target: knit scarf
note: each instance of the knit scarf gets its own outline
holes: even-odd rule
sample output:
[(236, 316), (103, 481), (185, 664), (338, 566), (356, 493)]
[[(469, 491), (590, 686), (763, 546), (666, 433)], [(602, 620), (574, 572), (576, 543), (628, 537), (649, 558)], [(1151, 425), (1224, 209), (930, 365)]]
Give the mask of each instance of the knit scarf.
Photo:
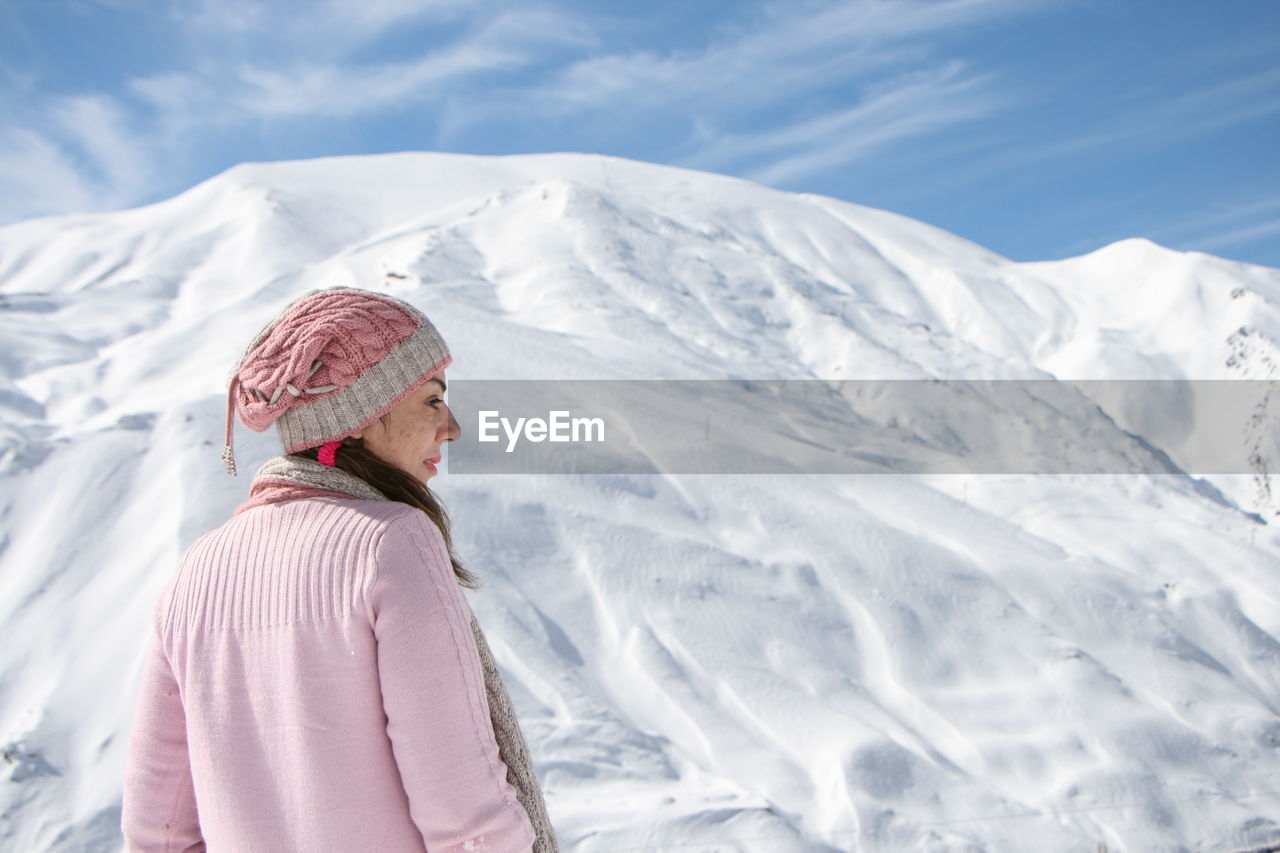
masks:
[[(547, 813), (543, 796), (507, 690), (483, 633), (473, 614), (471, 626), (482, 666), (491, 722), (501, 758), (507, 768), (507, 780), (513, 787), (535, 830), (534, 853), (558, 853), (558, 842)], [(328, 497), (369, 500), (388, 500), (383, 494), (360, 478), (339, 469), (294, 456), (282, 456), (271, 459), (258, 470), (251, 487), (249, 500), (237, 509), (237, 513), (256, 506), (310, 497)]]

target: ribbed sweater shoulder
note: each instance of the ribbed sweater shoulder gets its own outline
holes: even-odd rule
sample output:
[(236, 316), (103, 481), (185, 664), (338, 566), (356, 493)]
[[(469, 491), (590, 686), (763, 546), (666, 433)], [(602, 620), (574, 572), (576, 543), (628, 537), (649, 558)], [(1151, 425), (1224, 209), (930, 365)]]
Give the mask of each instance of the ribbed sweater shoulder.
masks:
[(362, 612), (373, 620), (378, 582), (396, 581), (404, 571), (421, 573), (425, 562), (431, 581), (452, 582), (452, 568), (441, 533), (425, 514), (415, 508), (396, 502), (324, 498), (310, 498), (255, 507), (240, 513), (192, 543), (155, 611), (161, 636), (176, 632), (263, 628), (298, 623), (320, 623)]

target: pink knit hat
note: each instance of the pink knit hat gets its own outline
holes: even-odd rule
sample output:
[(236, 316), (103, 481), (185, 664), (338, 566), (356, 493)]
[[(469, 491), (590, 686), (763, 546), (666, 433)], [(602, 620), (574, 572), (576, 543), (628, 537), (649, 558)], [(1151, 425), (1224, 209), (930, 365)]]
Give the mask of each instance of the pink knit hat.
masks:
[(229, 473), (235, 475), (233, 447), (233, 411), (252, 431), (262, 432), (275, 422), (286, 454), (338, 440), (360, 430), (381, 416), (451, 362), (447, 346), (425, 315), (410, 305), (390, 296), (353, 288), (334, 288), (311, 292), (292, 303), (254, 338), (241, 358), (229, 383), (225, 460)]

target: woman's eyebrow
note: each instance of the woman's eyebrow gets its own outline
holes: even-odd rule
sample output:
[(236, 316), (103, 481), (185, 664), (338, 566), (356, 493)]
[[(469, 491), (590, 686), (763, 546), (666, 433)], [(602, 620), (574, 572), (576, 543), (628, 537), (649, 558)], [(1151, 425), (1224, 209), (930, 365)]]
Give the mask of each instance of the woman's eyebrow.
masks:
[(446, 383), (442, 380), (438, 378), (433, 377), (430, 381), (436, 382), (439, 386), (441, 390), (441, 393), (446, 393), (447, 389)]

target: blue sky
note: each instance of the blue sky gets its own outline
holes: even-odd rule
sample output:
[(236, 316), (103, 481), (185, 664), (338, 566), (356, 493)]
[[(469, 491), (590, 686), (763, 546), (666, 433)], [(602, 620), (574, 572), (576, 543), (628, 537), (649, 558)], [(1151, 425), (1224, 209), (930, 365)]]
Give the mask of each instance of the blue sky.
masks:
[(120, 208), (166, 198), (239, 162), (409, 150), (497, 154), (582, 150), (731, 174), (785, 189), (820, 193), (909, 215), (959, 234), (1016, 260), (1046, 260), (1080, 254), (1125, 237), (1146, 237), (1163, 245), (1280, 267), (1280, 2), (1270, 0), (790, 0), (786, 2), (391, 0), (251, 2), (244, 0), (0, 0), (0, 223), (53, 213)]

